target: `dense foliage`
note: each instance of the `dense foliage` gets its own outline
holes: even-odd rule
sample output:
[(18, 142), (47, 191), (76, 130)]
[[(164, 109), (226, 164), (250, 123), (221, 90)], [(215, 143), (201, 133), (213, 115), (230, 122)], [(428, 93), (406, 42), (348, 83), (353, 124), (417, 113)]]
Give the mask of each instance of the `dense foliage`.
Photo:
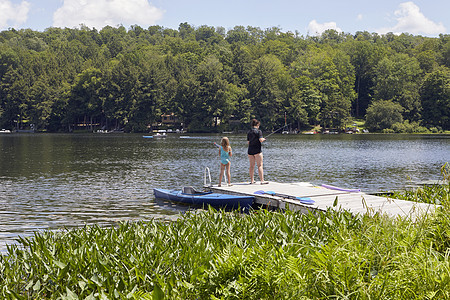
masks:
[[(0, 32), (0, 129), (28, 128), (32, 123), (36, 129), (51, 131), (71, 131), (78, 125), (96, 124), (97, 128), (124, 128), (128, 131), (144, 131), (153, 123), (160, 121), (162, 114), (175, 114), (184, 125), (185, 129), (210, 131), (227, 128), (233, 124), (246, 123), (253, 117), (260, 119), (266, 131), (283, 126), (285, 113), (293, 129), (312, 125), (339, 128), (349, 125), (350, 118), (367, 118), (369, 130), (387, 130), (406, 131), (421, 127), (435, 131), (450, 129), (450, 35), (442, 35), (438, 38), (390, 34), (382, 35), (358, 32), (354, 35), (328, 30), (320, 36), (304, 37), (275, 28), (264, 29), (238, 26), (228, 30), (206, 26), (195, 27), (183, 22), (177, 30), (154, 26), (144, 29), (136, 25), (129, 28), (108, 26), (100, 30), (86, 28), (70, 29), (49, 28), (42, 32), (12, 29)], [(393, 110), (397, 113), (394, 120), (385, 115)]]
[[(367, 214), (356, 217), (347, 212), (330, 210), (322, 213), (304, 215), (290, 211), (282, 212), (255, 211), (247, 215), (210, 210), (198, 213), (187, 213), (174, 222), (155, 221), (134, 223), (122, 223), (116, 228), (85, 227), (77, 230), (35, 233), (34, 238), (21, 238), (19, 245), (9, 247), (8, 253), (0, 257), (1, 299), (327, 299), (331, 298), (374, 299), (448, 299), (450, 280), (450, 227), (449, 184), (436, 188), (441, 198), (432, 200), (443, 204), (436, 212), (413, 222), (409, 219)], [(422, 200), (420, 195), (412, 197), (405, 195), (407, 199)]]

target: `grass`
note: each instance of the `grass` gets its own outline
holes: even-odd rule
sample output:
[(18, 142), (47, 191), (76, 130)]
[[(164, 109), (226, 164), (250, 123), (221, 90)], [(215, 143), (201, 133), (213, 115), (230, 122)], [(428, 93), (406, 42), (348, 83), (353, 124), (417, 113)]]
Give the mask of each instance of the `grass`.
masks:
[(254, 211), (247, 215), (213, 210), (197, 213), (187, 213), (174, 222), (153, 221), (121, 224), (111, 228), (91, 226), (75, 230), (37, 232), (32, 238), (20, 238), (19, 245), (9, 246), (7, 255), (0, 256), (0, 298), (5, 299), (446, 299), (450, 298), (450, 223), (449, 186), (443, 184), (424, 196), (420, 193), (404, 197), (427, 202), (428, 197), (442, 204), (435, 213), (424, 217), (414, 223), (402, 218), (393, 219), (382, 215), (360, 215), (356, 217), (345, 211), (330, 211), (304, 215), (290, 211), (282, 212)]
[(353, 127), (353, 124), (356, 124), (356, 127), (362, 131), (363, 129), (367, 129), (365, 127), (365, 120), (363, 119), (353, 119), (353, 121), (348, 125), (346, 126)]

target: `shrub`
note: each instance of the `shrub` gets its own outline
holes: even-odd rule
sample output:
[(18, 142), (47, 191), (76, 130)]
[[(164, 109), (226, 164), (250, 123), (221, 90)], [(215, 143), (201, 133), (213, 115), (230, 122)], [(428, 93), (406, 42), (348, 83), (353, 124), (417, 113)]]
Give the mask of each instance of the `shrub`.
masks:
[(393, 124), (397, 123), (401, 123), (403, 120), (402, 113), (403, 109), (401, 105), (387, 100), (381, 100), (375, 102), (371, 104), (367, 110), (365, 127), (372, 131), (381, 131), (385, 129), (391, 128)]
[(429, 131), (426, 127), (420, 126), (421, 125), (417, 122), (411, 122), (411, 123), (407, 120), (405, 120), (405, 121), (401, 123), (400, 122), (392, 124), (392, 130), (397, 133), (429, 133)]

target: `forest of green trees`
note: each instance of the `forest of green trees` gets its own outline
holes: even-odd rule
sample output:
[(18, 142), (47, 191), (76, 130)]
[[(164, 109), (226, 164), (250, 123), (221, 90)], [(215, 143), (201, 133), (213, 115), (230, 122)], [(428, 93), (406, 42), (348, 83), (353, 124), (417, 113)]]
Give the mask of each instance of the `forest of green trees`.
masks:
[(80, 124), (98, 124), (97, 128), (121, 128), (128, 132), (147, 132), (150, 125), (160, 121), (163, 114), (174, 113), (186, 129), (192, 131), (215, 131), (230, 129), (231, 121), (247, 125), (251, 117), (260, 119), (265, 130), (272, 130), (284, 125), (286, 113), (287, 122), (297, 129), (318, 125), (328, 128), (343, 128), (357, 119), (364, 119), (366, 127), (372, 131), (397, 132), (437, 132), (450, 129), (450, 35), (441, 35), (435, 38), (403, 34), (399, 35), (358, 32), (353, 35), (329, 30), (318, 36), (303, 37), (276, 27), (265, 29), (237, 26), (229, 30), (207, 26), (195, 27), (183, 22), (177, 30), (154, 26), (144, 29), (138, 26), (128, 28), (107, 26), (99, 31), (82, 26), (78, 29), (49, 28), (41, 32), (29, 29), (19, 30), (11, 29), (0, 32), (0, 129), (28, 128), (32, 124), (36, 130), (52, 132), (72, 131)]

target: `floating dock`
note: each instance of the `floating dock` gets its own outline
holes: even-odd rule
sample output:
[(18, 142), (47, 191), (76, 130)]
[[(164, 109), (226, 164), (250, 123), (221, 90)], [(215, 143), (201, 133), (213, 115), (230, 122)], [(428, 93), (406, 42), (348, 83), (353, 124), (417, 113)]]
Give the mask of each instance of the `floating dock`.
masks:
[(232, 187), (224, 184), (220, 187), (216, 185), (204, 187), (214, 192), (238, 195), (251, 195), (255, 197), (256, 204), (276, 209), (284, 209), (288, 208), (295, 211), (300, 211), (305, 213), (309, 211), (325, 211), (329, 208), (347, 210), (353, 214), (376, 213), (385, 214), (392, 217), (408, 217), (413, 220), (420, 215), (434, 211), (437, 205), (431, 204), (420, 203), (367, 194), (357, 190), (348, 190), (341, 188), (330, 186), (316, 186), (306, 182), (288, 183), (269, 182), (268, 184), (261, 184), (257, 182), (253, 184), (245, 183), (233, 183)]

